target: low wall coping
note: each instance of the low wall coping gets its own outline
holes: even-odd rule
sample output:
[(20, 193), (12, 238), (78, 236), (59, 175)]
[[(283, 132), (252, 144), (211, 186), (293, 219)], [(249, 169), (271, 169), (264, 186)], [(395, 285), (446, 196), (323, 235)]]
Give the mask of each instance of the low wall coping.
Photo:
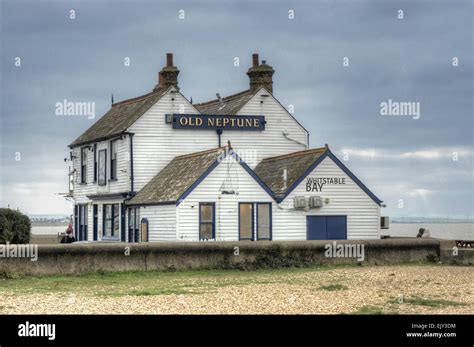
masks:
[(38, 245), (38, 254), (88, 254), (101, 252), (108, 253), (124, 252), (126, 247), (129, 247), (131, 252), (136, 251), (150, 253), (175, 252), (194, 252), (214, 250), (215, 251), (233, 251), (235, 247), (239, 247), (239, 251), (268, 249), (277, 248), (285, 250), (323, 250), (327, 244), (332, 244), (335, 242), (338, 244), (363, 244), (368, 248), (387, 248), (408, 247), (419, 248), (440, 246), (440, 240), (424, 238), (414, 238), (410, 239), (401, 239), (361, 240), (339, 240), (335, 241), (331, 240), (306, 241), (247, 241), (191, 242), (158, 242), (136, 243), (101, 243), (79, 244)]

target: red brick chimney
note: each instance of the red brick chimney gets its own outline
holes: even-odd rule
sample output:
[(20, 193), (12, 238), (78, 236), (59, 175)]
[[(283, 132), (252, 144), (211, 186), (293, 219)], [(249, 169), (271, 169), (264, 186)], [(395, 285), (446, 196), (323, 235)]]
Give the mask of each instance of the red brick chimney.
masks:
[(252, 63), (253, 61), (252, 67), (248, 68), (247, 74), (250, 80), (250, 91), (254, 92), (263, 87), (273, 94), (273, 82), (272, 77), (275, 71), (270, 65), (268, 65), (264, 59), (260, 65), (259, 63), (259, 58), (258, 54), (252, 54)]
[(158, 80), (158, 84), (155, 86), (154, 91), (160, 88), (167, 88), (170, 86), (174, 86), (179, 91), (178, 82), (177, 78), (180, 71), (179, 71), (177, 67), (173, 65), (173, 53), (167, 53), (166, 58), (166, 66), (162, 68), (162, 69), (159, 73)]

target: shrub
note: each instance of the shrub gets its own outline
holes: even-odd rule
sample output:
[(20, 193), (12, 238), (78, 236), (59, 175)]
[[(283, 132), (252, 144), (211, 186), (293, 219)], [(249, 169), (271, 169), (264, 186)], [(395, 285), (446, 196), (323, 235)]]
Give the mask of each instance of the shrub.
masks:
[(429, 254), (426, 256), (426, 260), (431, 263), (435, 263), (438, 262), (439, 259), (437, 255), (435, 254)]
[(0, 279), (17, 279), (22, 277), (17, 273), (9, 269), (3, 269), (5, 270), (0, 270)]
[(4, 244), (8, 242), (14, 244), (28, 243), (30, 239), (31, 231), (31, 222), (29, 217), (18, 211), (7, 208), (0, 208), (0, 244)]

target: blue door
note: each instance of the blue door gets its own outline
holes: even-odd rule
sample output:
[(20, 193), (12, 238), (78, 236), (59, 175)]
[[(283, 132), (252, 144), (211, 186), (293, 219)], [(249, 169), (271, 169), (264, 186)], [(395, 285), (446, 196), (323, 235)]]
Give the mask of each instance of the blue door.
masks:
[(338, 240), (347, 239), (347, 225), (346, 216), (307, 216), (307, 240)]

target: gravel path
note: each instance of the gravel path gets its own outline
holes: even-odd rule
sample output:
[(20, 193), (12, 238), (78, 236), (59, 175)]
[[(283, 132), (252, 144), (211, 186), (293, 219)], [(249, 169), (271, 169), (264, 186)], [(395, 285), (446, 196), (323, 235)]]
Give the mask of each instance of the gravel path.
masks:
[[(73, 294), (62, 292), (46, 291), (26, 292), (12, 289), (0, 288), (0, 314), (184, 314), (331, 314), (373, 312), (379, 311), (384, 313), (419, 314), (429, 313), (436, 314), (474, 314), (474, 267), (434, 266), (373, 266), (367, 267), (335, 268), (323, 271), (306, 270), (278, 272), (264, 272), (264, 280), (258, 281), (254, 273), (248, 282), (233, 284), (234, 274), (230, 272), (223, 277), (209, 279), (208, 285), (196, 284), (194, 294), (187, 293), (183, 294), (176, 293), (151, 295), (149, 293), (130, 295), (106, 296), (99, 289)], [(434, 300), (434, 307), (423, 305), (414, 301), (421, 298)], [(179, 271), (173, 281), (180, 282)], [(242, 274), (238, 278), (242, 282)]]

